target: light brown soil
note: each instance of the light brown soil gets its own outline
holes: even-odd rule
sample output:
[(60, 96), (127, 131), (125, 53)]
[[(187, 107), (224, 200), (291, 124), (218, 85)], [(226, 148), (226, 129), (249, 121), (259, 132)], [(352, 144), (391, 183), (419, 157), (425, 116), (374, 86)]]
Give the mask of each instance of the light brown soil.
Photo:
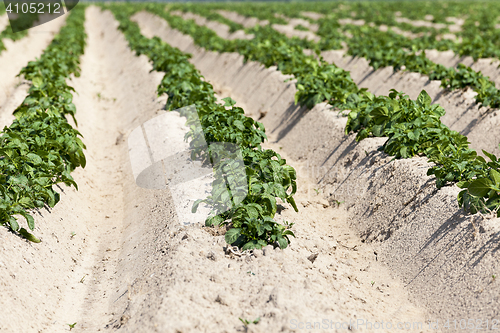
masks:
[[(3, 39), (6, 49), (0, 53), (0, 72), (2, 75), (0, 82), (0, 128), (10, 124), (14, 118), (12, 113), (22, 102), (27, 95), (29, 85), (24, 83), (22, 78), (16, 76), (27, 63), (39, 57), (52, 40), (54, 36), (65, 22), (65, 17), (64, 15), (43, 25), (30, 29), (27, 36), (15, 42), (9, 39)], [(4, 30), (0, 26), (0, 31)]]
[(93, 7), (87, 11), (86, 29), (89, 36), (85, 55), (81, 58), (82, 76), (69, 82), (77, 91), (73, 99), (78, 111), (79, 128), (87, 146), (87, 165), (85, 169), (77, 169), (73, 175), (79, 186), (79, 191), (61, 185), (61, 202), (49, 211), (45, 209), (35, 213), (35, 234), (43, 241), (38, 244), (29, 243), (5, 228), (0, 228), (1, 247), (0, 262), (0, 305), (3, 309), (0, 322), (0, 330), (7, 332), (65, 332), (69, 330), (68, 324), (78, 323), (73, 331), (95, 332), (103, 329), (113, 316), (108, 307), (119, 295), (116, 286), (116, 260), (123, 247), (125, 227), (130, 223), (125, 217), (125, 205), (130, 204), (130, 196), (127, 202), (124, 187), (127, 181), (136, 186), (128, 168), (126, 139), (127, 131), (134, 128), (162, 107), (156, 100), (155, 90), (162, 76), (155, 73), (149, 73), (151, 66), (144, 57), (138, 58), (128, 49), (124, 40), (116, 31), (112, 21), (103, 22)]
[(0, 32), (2, 31), (8, 26), (9, 22), (7, 14), (3, 13), (5, 14), (0, 15)]
[(296, 26), (300, 24), (301, 25), (309, 29), (314, 32), (318, 32), (317, 31), (319, 28), (318, 24), (312, 23), (309, 21), (304, 19), (298, 18), (288, 18), (289, 24), (295, 27)]
[[(0, 227), (0, 308), (0, 330), (7, 332), (69, 332), (69, 324), (76, 323), (74, 332), (116, 331), (121, 332), (284, 332), (304, 331), (294, 326), (319, 323), (324, 327), (313, 331), (341, 331), (324, 326), (351, 321), (358, 324), (352, 331), (372, 332), (359, 321), (423, 324), (411, 332), (427, 332), (426, 320), (498, 317), (498, 286), (491, 276), (498, 269), (495, 237), (500, 230), (497, 220), (476, 219), (474, 226), (456, 208), (456, 187), (436, 191), (431, 178), (426, 176), (426, 160), (421, 158), (395, 161), (376, 150), (385, 138), (367, 139), (356, 145), (353, 136), (343, 135), (345, 120), (322, 104), (309, 111), (293, 106), (294, 85), (273, 68), (266, 69), (253, 61), (244, 65), (241, 56), (229, 53), (221, 55), (196, 48), (189, 37), (170, 29), (165, 21), (150, 14), (141, 13), (135, 16), (146, 35), (157, 34), (171, 44), (194, 54), (192, 61), (221, 94), (233, 95), (248, 113), (264, 122), (271, 142), (265, 145), (281, 153), (298, 171), (299, 192), (295, 196), (301, 212), (296, 213), (286, 204), (281, 204), (278, 220), (294, 222), (296, 236), (288, 249), (280, 250), (269, 247), (239, 256), (227, 252), (222, 230), (206, 228), (201, 225), (180, 226), (169, 190), (145, 190), (135, 184), (128, 156), (127, 137), (132, 130), (146, 121), (164, 112), (165, 98), (155, 96), (162, 73), (152, 72), (146, 56), (138, 57), (130, 50), (111, 13), (88, 7), (85, 26), (89, 38), (85, 54), (81, 59), (82, 75), (70, 81), (79, 94), (74, 97), (80, 129), (87, 145), (87, 167), (73, 173), (80, 191), (61, 186), (61, 201), (53, 210), (37, 212), (35, 233), (43, 241), (38, 244), (30, 243)], [(260, 322), (245, 327), (239, 318)]]
[(321, 38), (315, 34), (311, 31), (307, 31), (297, 30), (293, 28), (299, 23), (293, 22), (289, 22), (289, 23), (285, 25), (277, 24), (273, 24), (272, 27), (279, 32), (283, 33), (284, 34), (288, 37), (290, 38), (295, 37), (302, 39), (312, 40), (316, 42), (319, 42)]
[(301, 16), (302, 15), (306, 17), (310, 18), (314, 20), (319, 20), (319, 19), (324, 17), (324, 15), (320, 13), (314, 12), (301, 12)]
[(246, 28), (251, 28), (258, 24), (259, 25), (265, 25), (269, 24), (269, 21), (265, 20), (261, 21), (256, 18), (252, 17), (246, 17), (232, 11), (218, 10), (217, 12), (221, 15), (237, 23), (241, 24)]
[(281, 18), (287, 21), (288, 23), (287, 25), (294, 27), (298, 25), (301, 25), (305, 27), (314, 32), (318, 31), (319, 26), (316, 24), (304, 19), (300, 18), (291, 18), (286, 16), (282, 14), (275, 14), (276, 18)]

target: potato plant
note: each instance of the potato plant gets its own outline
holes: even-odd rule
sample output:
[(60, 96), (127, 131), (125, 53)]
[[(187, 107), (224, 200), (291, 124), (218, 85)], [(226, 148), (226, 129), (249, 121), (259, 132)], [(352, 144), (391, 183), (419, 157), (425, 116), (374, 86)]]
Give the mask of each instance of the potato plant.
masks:
[[(192, 130), (185, 136), (191, 139), (192, 157), (213, 158), (217, 151), (206, 151), (199, 148), (197, 137), (204, 136), (205, 142), (215, 142), (236, 144), (241, 150), (246, 172), (244, 181), (248, 184), (249, 194), (240, 202), (234, 202), (230, 211), (223, 211), (217, 207), (227, 207), (227, 201), (236, 195), (227, 190), (224, 183), (216, 181), (223, 177), (216, 177), (210, 196), (195, 203), (193, 210), (203, 201), (211, 204), (214, 209), (211, 216), (205, 221), (206, 225), (221, 225), (230, 223), (233, 228), (227, 233), (225, 238), (228, 243), (246, 249), (261, 248), (268, 244), (276, 244), (282, 248), (287, 247), (290, 241), (289, 236), (294, 236), (289, 224), (283, 225), (273, 220), (277, 210), (276, 198), (289, 203), (297, 210), (293, 197), (296, 191), (296, 172), (274, 151), (262, 148), (261, 144), (266, 138), (264, 125), (244, 115), (243, 109), (235, 106), (235, 102), (229, 98), (225, 98), (225, 105), (218, 104), (211, 84), (204, 80), (197, 69), (188, 61), (189, 56), (163, 42), (157, 37), (149, 39), (141, 35), (138, 25), (127, 18), (134, 12), (134, 7), (128, 6), (126, 11), (123, 6), (109, 5), (119, 23), (119, 27), (129, 42), (129, 46), (138, 54), (144, 54), (149, 57), (155, 70), (165, 72), (165, 76), (158, 88), (158, 95), (168, 94), (167, 107), (171, 111), (193, 104), (198, 112), (187, 114), (187, 124)], [(215, 169), (223, 172), (225, 177), (232, 177), (230, 161), (224, 160), (225, 165), (217, 165)], [(203, 132), (197, 132), (195, 126), (190, 126), (194, 121), (200, 121)]]
[(44, 52), (40, 58), (30, 63), (19, 73), (32, 82), (28, 95), (14, 113), (16, 118), (10, 127), (5, 127), (0, 136), (0, 190), (2, 194), (0, 198), (0, 218), (2, 222), (28, 239), (35, 242), (39, 240), (20, 227), (16, 215), (25, 217), (30, 230), (34, 230), (34, 219), (28, 210), (46, 206), (53, 207), (60, 199), (59, 193), (52, 186), (61, 183), (78, 188), (70, 173), (77, 167), (85, 167), (86, 161), (83, 152), (85, 146), (81, 140), (81, 134), (66, 121), (66, 114), (74, 117), (76, 110), (72, 100), (73, 88), (66, 84), (66, 79), (71, 73), (79, 77), (79, 57), (84, 51), (86, 34), (83, 27), (84, 17), (84, 8), (78, 7), (69, 14), (65, 25)]

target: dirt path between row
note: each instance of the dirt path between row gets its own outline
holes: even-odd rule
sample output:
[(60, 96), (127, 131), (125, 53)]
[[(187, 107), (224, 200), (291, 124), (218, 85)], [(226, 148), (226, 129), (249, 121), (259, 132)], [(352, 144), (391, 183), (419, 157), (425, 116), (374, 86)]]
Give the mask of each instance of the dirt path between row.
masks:
[[(277, 24), (272, 24), (272, 27), (279, 32), (285, 34), (288, 38), (297, 37), (303, 39), (308, 39), (319, 43), (320, 37), (311, 31), (303, 31), (294, 29), (296, 25), (301, 24), (305, 24), (305, 26), (313, 30), (317, 30), (317, 25), (312, 25), (307, 21), (299, 19), (291, 19), (285, 18), (290, 21), (287, 25)], [(251, 17), (246, 17), (235, 12), (229, 11), (219, 10), (217, 12), (228, 19), (232, 20), (237, 23), (242, 24), (245, 28), (249, 28), (253, 27), (258, 24), (261, 25), (266, 25), (269, 23), (267, 20), (263, 21), (259, 21), (258, 19)]]
[(254, 36), (251, 34), (247, 34), (241, 30), (236, 31), (232, 33), (230, 31), (229, 26), (221, 24), (217, 22), (211, 21), (204, 17), (190, 12), (185, 13), (180, 11), (171, 11), (170, 14), (182, 17), (184, 19), (189, 20), (191, 19), (195, 21), (197, 25), (204, 26), (208, 28), (213, 30), (219, 37), (230, 40), (237, 39), (252, 39)]
[(4, 228), (0, 228), (0, 305), (3, 309), (0, 315), (0, 330), (7, 332), (68, 332), (70, 324), (76, 323), (74, 331), (96, 332), (103, 329), (114, 318), (110, 308), (122, 291), (116, 289), (118, 259), (124, 247), (127, 225), (131, 223), (125, 218), (126, 206), (132, 202), (124, 188), (127, 182), (136, 185), (129, 171), (126, 134), (163, 107), (156, 99), (155, 89), (162, 76), (155, 73), (149, 73), (151, 66), (144, 57), (138, 58), (128, 48), (122, 36), (117, 33), (115, 22), (103, 20), (95, 8), (89, 8), (86, 13), (85, 27), (88, 37), (86, 50), (81, 59), (81, 76), (68, 82), (78, 91), (74, 95), (79, 127), (87, 147), (86, 153), (87, 165), (85, 169), (78, 169), (72, 174), (80, 190), (60, 186), (61, 200), (54, 209), (38, 211), (35, 215), (35, 234), (41, 239), (42, 243), (34, 244), (26, 241)]
[(28, 62), (34, 60), (42, 54), (44, 49), (49, 45), (55, 35), (64, 24), (66, 16), (64, 15), (44, 24), (30, 29), (27, 36), (15, 42), (9, 39), (3, 39), (6, 49), (0, 53), (0, 73), (2, 73), (2, 78), (0, 81), (0, 128), (10, 124), (14, 118), (12, 113), (22, 102), (27, 95), (29, 84), (25, 83), (20, 77), (16, 77), (22, 68), (28, 64)]

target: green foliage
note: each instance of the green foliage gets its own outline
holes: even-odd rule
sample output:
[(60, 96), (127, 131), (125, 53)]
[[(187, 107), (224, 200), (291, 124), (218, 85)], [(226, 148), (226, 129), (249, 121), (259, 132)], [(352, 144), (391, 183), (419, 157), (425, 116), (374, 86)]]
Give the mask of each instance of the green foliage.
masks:
[(310, 30), (306, 27), (300, 24), (299, 24), (293, 28), (296, 30), (303, 31), (308, 31)]
[[(435, 175), (437, 188), (450, 184), (487, 177), (490, 169), (498, 170), (499, 166), (488, 163), (473, 150), (469, 148), (467, 138), (442, 124), (440, 118), (446, 113), (439, 105), (431, 105), (431, 99), (424, 90), (416, 101), (410, 100), (405, 94), (394, 90), (387, 96), (375, 96), (364, 89), (360, 89), (351, 79), (349, 73), (320, 59), (304, 55), (303, 51), (305, 47), (318, 50), (323, 46), (306, 45), (307, 41), (288, 38), (268, 26), (262, 27), (257, 26), (247, 31), (256, 35), (253, 40), (226, 41), (218, 37), (210, 29), (198, 26), (192, 21), (187, 21), (164, 13), (153, 4), (147, 9), (165, 18), (172, 27), (192, 36), (197, 44), (211, 50), (221, 52), (237, 51), (248, 60), (258, 61), (267, 67), (275, 65), (282, 73), (294, 75), (297, 91), (294, 102), (311, 108), (321, 102), (326, 102), (340, 110), (350, 110), (345, 133), (356, 132), (358, 141), (370, 136), (389, 137), (381, 150), (397, 158), (409, 158), (416, 155), (426, 156), (434, 164), (428, 171), (428, 175)], [(454, 69), (432, 63), (422, 54), (416, 53), (426, 40), (419, 40), (414, 44), (408, 44), (408, 39), (392, 32), (384, 33), (368, 26), (358, 27), (348, 25), (346, 29), (354, 35), (348, 42), (351, 54), (368, 57), (373, 67), (392, 66), (396, 69), (406, 66), (407, 70), (419, 72), (442, 82), (442, 86), (451, 89), (471, 87), (478, 92), (476, 100), (484, 106), (500, 106), (498, 90), (488, 78), (466, 66), (461, 65)], [(339, 16), (332, 15), (321, 19), (318, 34), (324, 36), (323, 40), (331, 40), (337, 37), (339, 26), (336, 20)], [(499, 204), (494, 197), (486, 205), (485, 197), (473, 196), (478, 191), (459, 196), (459, 204), (468, 210), (471, 198), (485, 202), (483, 206), (476, 204), (481, 209)], [(243, 223), (251, 223), (257, 235), (267, 228), (265, 223), (255, 224), (248, 213)], [(235, 241), (243, 232), (239, 230), (233, 230), (228, 237)], [(224, 219), (218, 216), (208, 223), (224, 223)]]
[(252, 321), (245, 319), (239, 318), (239, 319), (243, 324), (246, 327), (251, 324), (258, 324), (260, 321), (260, 317), (258, 317), (258, 318)]
[[(243, 109), (235, 106), (235, 102), (229, 98), (224, 99), (225, 105), (218, 104), (212, 87), (189, 61), (189, 56), (156, 38), (148, 39), (140, 34), (139, 27), (127, 18), (141, 7), (109, 5), (119, 23), (119, 28), (125, 35), (131, 48), (138, 54), (144, 54), (152, 60), (154, 70), (166, 72), (158, 89), (158, 94), (168, 94), (167, 109), (173, 110), (192, 105), (196, 107), (197, 113), (180, 114), (187, 117), (187, 124), (192, 129), (185, 137), (191, 139), (192, 156), (221, 162), (213, 166), (218, 176), (212, 187), (212, 193), (207, 198), (198, 200), (193, 207), (194, 212), (202, 201), (208, 203), (214, 208), (211, 216), (206, 220), (206, 225), (219, 225), (231, 223), (233, 227), (226, 233), (226, 241), (243, 249), (260, 248), (268, 244), (277, 244), (284, 249), (290, 242), (289, 236), (294, 236), (288, 224), (282, 225), (273, 220), (277, 210), (277, 198), (289, 203), (297, 210), (293, 197), (296, 192), (296, 172), (275, 151), (262, 149), (261, 144), (266, 138), (264, 125), (244, 115)], [(234, 200), (238, 193), (232, 192), (221, 179), (240, 176), (231, 171), (237, 169), (235, 160), (215, 158), (215, 155), (226, 153), (224, 149), (217, 150), (218, 145), (211, 145), (209, 151), (202, 150), (197, 143), (202, 136), (206, 142), (234, 143), (240, 148), (245, 168), (243, 183), (248, 185), (248, 194), (240, 203)], [(186, 21), (176, 17), (164, 14), (172, 25), (192, 32), (199, 44), (212, 45), (217, 48), (224, 44), (217, 36), (204, 29), (194, 27), (192, 21)], [(202, 132), (193, 125), (195, 121), (201, 122)], [(161, 7), (148, 5), (149, 10)], [(224, 207), (232, 207), (228, 212)]]
[(470, 211), (473, 214), (479, 211), (484, 213), (495, 212), (498, 218), (500, 215), (500, 162), (495, 155), (489, 153), (483, 150), (483, 153), (491, 160), (486, 163), (486, 161), (480, 157), (483, 167), (481, 176), (480, 174), (474, 179), (470, 179), (459, 182), (457, 186), (463, 189), (458, 195), (459, 205)]
[(14, 112), (16, 119), (10, 127), (5, 127), (0, 137), (0, 190), (2, 194), (0, 198), (0, 218), (2, 222), (28, 239), (35, 242), (40, 241), (18, 225), (16, 215), (24, 216), (30, 229), (34, 230), (34, 219), (27, 210), (46, 206), (53, 207), (60, 199), (59, 194), (53, 189), (53, 185), (61, 183), (78, 187), (70, 174), (78, 166), (84, 167), (86, 162), (83, 152), (85, 146), (80, 138), (81, 134), (66, 121), (66, 115), (74, 116), (76, 110), (72, 100), (72, 93), (74, 89), (66, 84), (65, 80), (70, 74), (79, 75), (79, 58), (84, 49), (86, 36), (83, 27), (84, 9), (77, 7), (70, 13), (65, 25), (44, 52), (40, 58), (29, 63), (21, 72), (25, 78), (32, 82), (28, 95), (20, 106)]

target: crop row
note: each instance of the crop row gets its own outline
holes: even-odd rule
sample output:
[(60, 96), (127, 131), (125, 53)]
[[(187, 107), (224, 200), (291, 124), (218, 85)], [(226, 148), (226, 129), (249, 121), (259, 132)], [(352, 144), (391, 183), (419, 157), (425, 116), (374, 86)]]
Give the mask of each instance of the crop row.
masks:
[[(241, 203), (233, 202), (233, 206), (226, 202), (237, 194), (229, 190), (230, 196), (223, 195), (226, 184), (214, 182), (211, 195), (203, 201), (214, 207), (212, 214), (206, 221), (206, 225), (225, 225), (231, 223), (232, 227), (226, 234), (226, 241), (243, 249), (260, 248), (268, 244), (278, 243), (281, 248), (285, 248), (289, 243), (289, 236), (294, 236), (288, 223), (284, 225), (273, 220), (277, 210), (277, 198), (289, 203), (297, 210), (293, 197), (296, 191), (296, 174), (294, 169), (274, 151), (269, 149), (262, 149), (261, 144), (266, 138), (264, 126), (251, 118), (245, 116), (242, 108), (235, 106), (233, 100), (226, 98), (224, 105), (218, 103), (211, 84), (205, 81), (199, 72), (189, 61), (189, 56), (163, 42), (157, 37), (149, 39), (140, 34), (140, 30), (136, 23), (131, 22), (128, 17), (134, 10), (131, 5), (125, 6), (109, 5), (120, 24), (119, 28), (124, 34), (130, 46), (138, 55), (143, 54), (149, 57), (155, 71), (166, 72), (158, 89), (158, 95), (168, 94), (167, 107), (171, 111), (194, 105), (198, 113), (182, 113), (191, 129), (186, 137), (191, 137), (190, 146), (192, 150), (192, 156), (203, 159), (210, 158), (215, 161), (214, 155), (224, 153), (215, 149), (201, 150), (196, 145), (202, 135), (206, 142), (216, 142), (236, 144), (241, 150), (246, 172), (242, 180), (235, 182), (248, 184), (248, 193)], [(231, 161), (226, 161), (227, 165), (216, 165), (215, 170), (226, 170), (231, 168)], [(197, 131), (193, 124), (199, 120), (203, 131)], [(225, 212), (221, 207), (232, 207)], [(197, 201), (193, 210), (201, 202)]]
[[(352, 24), (340, 25), (337, 16), (330, 15), (317, 21), (320, 25), (317, 33), (322, 39), (317, 43), (312, 41), (295, 39), (297, 44), (306, 49), (320, 50), (339, 49), (343, 48), (343, 43), (347, 44), (349, 55), (366, 58), (374, 69), (391, 66), (397, 71), (403, 69), (407, 71), (420, 73), (428, 76), (430, 80), (439, 80), (443, 88), (452, 90), (470, 87), (477, 93), (475, 100), (483, 106), (494, 108), (500, 107), (500, 92), (489, 78), (467, 66), (461, 64), (456, 68), (444, 66), (433, 62), (426, 57), (425, 53), (419, 50), (432, 49), (446, 50), (452, 48), (460, 54), (467, 54), (468, 47), (458, 49), (458, 46), (450, 48), (450, 45), (461, 45), (448, 40), (430, 42), (428, 37), (411, 39), (390, 31), (385, 32), (376, 27), (366, 25), (361, 27)], [(206, 6), (179, 5), (171, 7), (173, 8), (193, 12), (225, 24), (226, 19)], [(239, 11), (248, 15), (254, 12), (250, 9), (237, 7)], [(266, 12), (259, 12), (259, 18), (270, 18)], [(347, 34), (351, 35), (348, 39)]]
[[(500, 6), (494, 2), (484, 2), (468, 1), (466, 2), (435, 3), (411, 2), (390, 2), (354, 3), (340, 8), (334, 15), (338, 18), (350, 17), (356, 19), (363, 19), (367, 23), (372, 22), (377, 26), (382, 24), (401, 27), (405, 30), (416, 32), (428, 31), (426, 49), (436, 48), (436, 45), (447, 46), (456, 53), (460, 55), (469, 55), (476, 59), (484, 57), (499, 57), (500, 35), (495, 26), (500, 15)], [(414, 20), (424, 20), (425, 16), (429, 14), (433, 16), (432, 22), (449, 25), (448, 17), (463, 18), (465, 22), (459, 31), (454, 32), (455, 36), (464, 38), (461, 43), (439, 41), (435, 38), (441, 34), (449, 32), (448, 28), (438, 30), (421, 27), (417, 28), (409, 24), (396, 21), (395, 12), (400, 12), (402, 16)], [(350, 14), (354, 13), (354, 17)]]
[[(358, 26), (350, 25), (343, 28), (352, 34), (351, 38), (345, 40), (348, 47), (348, 54), (353, 56), (366, 58), (374, 69), (391, 65), (395, 71), (405, 68), (406, 71), (415, 72), (428, 76), (430, 80), (440, 80), (442, 87), (452, 90), (470, 87), (477, 93), (476, 102), (486, 107), (496, 108), (500, 107), (500, 92), (489, 78), (467, 66), (459, 64), (457, 68), (449, 67), (434, 63), (425, 56), (426, 45), (418, 40), (410, 39), (390, 31), (383, 32), (376, 28), (368, 26)], [(332, 37), (329, 32), (333, 30), (322, 29), (320, 33), (324, 39), (336, 38), (336, 31)], [(331, 28), (333, 23), (326, 20), (321, 23)]]
[(238, 40), (230, 41), (220, 38), (210, 29), (196, 25), (194, 21), (171, 15), (163, 10), (163, 6), (147, 4), (144, 8), (166, 19), (170, 26), (192, 36), (196, 44), (210, 50), (221, 52), (238, 52), (244, 56), (246, 61), (251, 60), (260, 62), (267, 67), (275, 65), (285, 74), (290, 74), (295, 77), (297, 90), (295, 102), (310, 107), (325, 101), (339, 110), (350, 110), (345, 133), (356, 132), (358, 141), (370, 136), (383, 136), (389, 139), (380, 149), (397, 158), (407, 158), (417, 155), (424, 155), (435, 164), (428, 171), (428, 175), (435, 175), (438, 188), (456, 183), (464, 189), (459, 196), (459, 204), (472, 212), (497, 209), (500, 205), (499, 193), (500, 179), (497, 175), (500, 165), (495, 156), (484, 152), (492, 160), (488, 162), (473, 150), (469, 149), (466, 137), (446, 127), (440, 120), (445, 111), (437, 105), (431, 105), (431, 99), (424, 90), (416, 101), (410, 99), (403, 93), (394, 91), (388, 96), (375, 96), (364, 89), (360, 89), (352, 80), (349, 73), (320, 59), (305, 55), (302, 48), (292, 39), (288, 38), (268, 27), (255, 27), (251, 31), (256, 37), (251, 40)]
[(75, 116), (76, 109), (72, 101), (74, 89), (65, 82), (71, 73), (79, 77), (79, 58), (84, 51), (86, 34), (83, 25), (85, 17), (83, 7), (76, 7), (70, 14), (65, 24), (38, 60), (29, 62), (19, 73), (32, 82), (28, 95), (23, 102), (14, 112), (16, 118), (10, 126), (3, 129), (0, 138), (0, 190), (2, 194), (0, 198), (0, 220), (14, 231), (18, 231), (29, 240), (36, 241), (39, 240), (19, 225), (16, 215), (22, 216), (26, 219), (29, 229), (34, 230), (34, 219), (28, 211), (46, 206), (54, 207), (60, 199), (59, 193), (52, 186), (61, 183), (78, 188), (70, 173), (77, 167), (85, 167), (84, 145), (80, 138), (81, 134), (68, 123), (66, 116)]
[[(373, 24), (377, 30), (380, 25), (394, 26), (409, 32), (425, 34), (416, 41), (424, 49), (452, 50), (459, 55), (468, 55), (476, 59), (486, 57), (499, 57), (500, 35), (499, 30), (495, 28), (500, 12), (500, 6), (493, 2), (468, 2), (440, 3), (410, 2), (375, 2), (351, 2), (347, 3), (337, 2), (332, 3), (321, 2), (294, 3), (284, 6), (276, 3), (214, 4), (207, 4), (195, 6), (187, 4), (172, 5), (168, 8), (193, 11), (198, 10), (199, 15), (203, 15), (200, 10), (211, 12), (222, 9), (233, 11), (247, 17), (255, 17), (261, 20), (266, 20), (273, 24), (286, 24), (287, 22), (281, 15), (292, 18), (301, 18), (315, 23), (333, 25), (330, 30), (339, 28), (338, 20), (345, 19), (364, 20), (366, 25)], [(440, 38), (442, 34), (449, 32), (448, 26), (453, 22), (448, 21), (447, 17), (463, 18), (465, 22), (459, 31), (454, 31), (455, 36), (463, 38), (462, 43)], [(433, 15), (432, 22), (443, 24), (443, 28), (437, 29), (433, 27), (417, 27), (397, 19), (396, 13), (411, 20), (423, 20), (428, 13)], [(326, 17), (315, 20), (301, 14), (304, 12), (318, 12)], [(327, 41), (323, 41), (322, 47), (328, 45)]]

